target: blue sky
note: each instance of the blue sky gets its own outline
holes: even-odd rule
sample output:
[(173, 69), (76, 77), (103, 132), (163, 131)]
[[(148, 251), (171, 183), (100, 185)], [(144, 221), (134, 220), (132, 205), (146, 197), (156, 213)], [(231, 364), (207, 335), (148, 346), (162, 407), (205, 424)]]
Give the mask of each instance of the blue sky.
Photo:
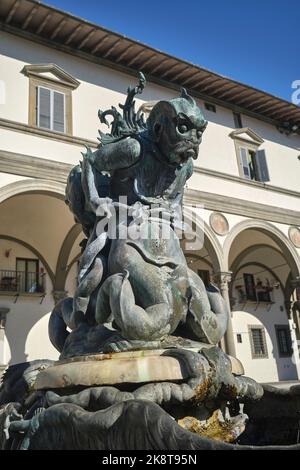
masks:
[(290, 101), (292, 92), (291, 83), (295, 80), (300, 80), (300, 0), (253, 0), (246, 2), (235, 0), (146, 0), (113, 0), (109, 1), (91, 0), (80, 1), (68, 0), (47, 0), (46, 3), (69, 12), (119, 33), (226, 76), (263, 90)]

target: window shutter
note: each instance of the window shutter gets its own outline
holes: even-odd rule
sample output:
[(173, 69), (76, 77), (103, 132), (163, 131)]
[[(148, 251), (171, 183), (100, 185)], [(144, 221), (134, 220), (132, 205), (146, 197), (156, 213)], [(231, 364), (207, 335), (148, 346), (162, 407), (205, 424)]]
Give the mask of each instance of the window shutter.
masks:
[(44, 128), (50, 129), (51, 127), (50, 113), (51, 107), (51, 94), (50, 90), (42, 87), (38, 87), (38, 112), (37, 116), (38, 120), (37, 125)]
[(65, 95), (62, 93), (54, 91), (53, 94), (53, 130), (60, 132), (64, 132), (65, 130)]
[(266, 353), (266, 351), (264, 342), (263, 333), (262, 329), (258, 328), (253, 328), (251, 332), (252, 333), (252, 337), (253, 343), (254, 354), (258, 356), (267, 354)]
[(241, 165), (244, 177), (245, 177), (248, 179), (250, 179), (250, 172), (248, 160), (247, 155), (247, 149), (245, 148), (240, 148), (240, 157)]
[(265, 150), (258, 150), (255, 155), (255, 159), (258, 172), (259, 181), (265, 182), (270, 181), (269, 173), (266, 158)]

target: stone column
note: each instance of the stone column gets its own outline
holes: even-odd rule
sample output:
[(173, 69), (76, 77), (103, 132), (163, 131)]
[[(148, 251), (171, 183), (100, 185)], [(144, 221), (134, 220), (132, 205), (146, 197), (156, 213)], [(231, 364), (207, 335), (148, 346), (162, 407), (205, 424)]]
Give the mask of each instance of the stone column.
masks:
[(231, 280), (232, 276), (232, 272), (219, 272), (214, 274), (214, 279), (220, 290), (222, 296), (226, 303), (230, 313), (229, 317), (228, 322), (227, 330), (224, 336), (224, 340), (220, 343), (223, 343), (225, 347), (225, 352), (231, 356), (236, 357), (236, 354), (234, 340), (232, 322), (232, 315), (230, 302), (229, 295), (228, 284)]
[(0, 308), (0, 378), (2, 374), (2, 373), (6, 367), (4, 353), (5, 330), (6, 321), (6, 317), (10, 310), (9, 308)]
[(52, 293), (54, 300), (55, 305), (60, 301), (68, 297), (68, 292), (63, 290), (53, 290)]

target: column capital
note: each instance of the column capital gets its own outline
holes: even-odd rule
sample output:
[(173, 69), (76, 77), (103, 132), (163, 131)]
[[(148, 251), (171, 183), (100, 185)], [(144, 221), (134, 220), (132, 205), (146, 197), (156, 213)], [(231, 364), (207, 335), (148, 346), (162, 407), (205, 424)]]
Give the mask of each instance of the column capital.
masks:
[(0, 329), (5, 329), (7, 314), (9, 313), (10, 309), (8, 308), (0, 308)]
[(52, 293), (54, 299), (55, 305), (60, 301), (68, 297), (68, 292), (64, 290), (53, 290)]
[(215, 282), (221, 286), (222, 285), (227, 285), (232, 279), (232, 272), (230, 271), (219, 271), (221, 272), (216, 272), (213, 274), (213, 278)]

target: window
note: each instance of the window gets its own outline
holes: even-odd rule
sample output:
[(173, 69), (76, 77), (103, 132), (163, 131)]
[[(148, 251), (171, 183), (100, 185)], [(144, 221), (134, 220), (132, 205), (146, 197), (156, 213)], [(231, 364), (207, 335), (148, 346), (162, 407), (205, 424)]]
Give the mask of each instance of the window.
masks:
[(266, 159), (265, 150), (259, 150), (255, 151), (245, 147), (239, 147), (240, 155), (240, 160), (243, 173), (244, 177), (250, 180), (261, 181), (265, 182), (270, 180), (268, 170)]
[(210, 275), (209, 270), (199, 270), (197, 271), (199, 276), (202, 280), (206, 288), (207, 287), (208, 287), (210, 283)]
[(246, 293), (246, 299), (251, 301), (262, 302), (268, 302), (268, 303), (272, 302), (269, 288), (271, 287), (268, 285), (264, 285), (262, 281), (258, 277), (255, 284), (254, 275), (249, 273), (244, 273), (243, 275)]
[(270, 290), (267, 290), (267, 286), (264, 286), (261, 280), (257, 278), (256, 289), (257, 300), (261, 302), (271, 302)]
[(43, 87), (38, 86), (37, 91), (37, 126), (40, 127), (60, 132), (65, 132), (65, 94), (60, 92)]
[(21, 292), (25, 292), (32, 293), (40, 291), (39, 280), (39, 262), (37, 259), (17, 258), (16, 261), (16, 271), (18, 282), (18, 290)]
[(205, 102), (204, 105), (205, 109), (211, 112), (217, 113), (216, 112), (216, 106), (213, 104)]
[(257, 301), (256, 290), (255, 285), (254, 278), (253, 274), (245, 273), (243, 275), (246, 293), (246, 296), (247, 300), (253, 301)]
[(65, 132), (65, 94), (58, 91), (53, 90), (39, 86), (37, 89), (37, 126), (54, 131), (61, 132)]
[(237, 343), (242, 343), (242, 335), (241, 334), (237, 334)]
[(236, 112), (233, 112), (233, 115), (235, 128), (241, 128), (243, 127), (242, 122), (241, 114)]
[(263, 327), (259, 325), (252, 325), (254, 326), (249, 326), (249, 332), (251, 348), (252, 356), (253, 359), (260, 358), (267, 358), (268, 356), (266, 341), (265, 336), (265, 332)]
[(275, 325), (276, 334), (278, 347), (279, 355), (281, 357), (288, 357), (292, 355), (292, 348), (291, 337), (289, 327), (288, 325)]
[[(260, 145), (265, 141), (250, 128), (238, 128), (230, 133), (230, 136), (234, 141), (239, 171), (241, 177), (249, 180), (265, 182), (270, 181), (268, 168), (266, 154), (264, 149), (259, 149)], [(237, 116), (235, 118), (235, 125), (243, 123), (237, 121), (241, 118)]]
[(55, 64), (36, 64), (34, 65), (26, 65), (21, 72), (29, 78), (29, 125), (33, 126), (45, 131), (45, 133), (50, 131), (64, 133), (72, 135), (72, 91), (76, 89), (80, 83), (68, 73)]

